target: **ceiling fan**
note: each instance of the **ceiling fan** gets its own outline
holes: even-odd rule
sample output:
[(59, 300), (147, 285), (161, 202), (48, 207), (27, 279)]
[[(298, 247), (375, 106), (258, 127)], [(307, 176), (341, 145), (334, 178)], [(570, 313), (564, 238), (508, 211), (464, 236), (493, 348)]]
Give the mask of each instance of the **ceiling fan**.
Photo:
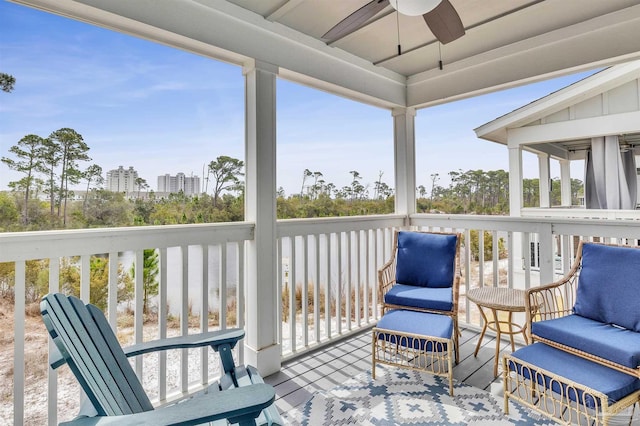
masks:
[(355, 31), (364, 25), (371, 18), (390, 5), (400, 13), (411, 16), (422, 16), (430, 30), (441, 43), (445, 44), (455, 40), (465, 34), (465, 29), (459, 16), (449, 0), (373, 0), (345, 18), (323, 35), (322, 39), (329, 43), (337, 40)]

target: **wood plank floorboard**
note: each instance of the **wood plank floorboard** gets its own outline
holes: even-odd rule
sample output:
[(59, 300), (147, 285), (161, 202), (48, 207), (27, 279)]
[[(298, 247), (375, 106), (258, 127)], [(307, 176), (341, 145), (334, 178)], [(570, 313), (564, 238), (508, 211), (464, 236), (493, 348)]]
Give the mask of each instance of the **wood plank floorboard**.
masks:
[[(286, 412), (305, 403), (317, 391), (330, 389), (363, 372), (371, 370), (371, 331), (366, 331), (337, 342), (333, 345), (302, 355), (283, 364), (281, 371), (265, 378), (265, 382), (274, 386), (276, 393), (276, 405), (281, 412)], [(495, 347), (495, 337), (486, 335), (483, 340), (477, 358), (473, 355), (480, 333), (470, 329), (462, 329), (460, 341), (460, 363), (454, 367), (454, 379), (488, 391), (491, 390), (492, 383), (501, 383), (500, 370), (497, 378), (493, 378), (493, 371)], [(510, 343), (503, 340), (500, 346), (500, 355), (511, 352)]]

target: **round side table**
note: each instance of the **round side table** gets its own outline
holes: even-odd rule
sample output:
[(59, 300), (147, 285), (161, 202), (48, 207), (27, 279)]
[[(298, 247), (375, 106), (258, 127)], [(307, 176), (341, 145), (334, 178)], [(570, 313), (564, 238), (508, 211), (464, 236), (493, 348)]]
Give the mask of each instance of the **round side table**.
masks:
[[(467, 299), (477, 304), (483, 319), (484, 323), (479, 340), (475, 349), (474, 355), (476, 357), (487, 328), (497, 333), (494, 366), (494, 377), (497, 376), (498, 361), (500, 349), (500, 340), (502, 334), (507, 334), (510, 338), (512, 351), (515, 351), (515, 345), (513, 336), (521, 332), (528, 345), (528, 339), (526, 333), (526, 325), (520, 325), (512, 321), (512, 314), (515, 312), (525, 312), (525, 291), (509, 288), (489, 287), (478, 288), (470, 289), (466, 295)], [(503, 311), (508, 313), (507, 321), (499, 320), (498, 315), (498, 311)], [(484, 309), (490, 310), (492, 314), (492, 320), (489, 320)], [(502, 325), (506, 326), (505, 330), (502, 329)]]

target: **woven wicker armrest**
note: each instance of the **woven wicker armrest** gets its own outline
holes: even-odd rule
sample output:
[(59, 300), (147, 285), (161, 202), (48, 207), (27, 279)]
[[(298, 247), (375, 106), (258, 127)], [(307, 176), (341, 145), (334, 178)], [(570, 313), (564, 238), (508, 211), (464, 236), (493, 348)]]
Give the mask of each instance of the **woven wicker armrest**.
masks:
[(530, 289), (526, 291), (525, 301), (528, 323), (556, 318), (571, 314), (575, 301), (576, 288), (578, 279), (577, 274), (567, 276), (560, 280), (548, 285)]
[(525, 303), (529, 329), (532, 322), (553, 319), (571, 314), (575, 301), (578, 280), (577, 267), (573, 267), (566, 276), (559, 280), (550, 284), (526, 290)]
[(396, 263), (394, 258), (389, 261), (378, 270), (379, 297), (382, 302), (384, 296), (395, 283), (395, 269)]

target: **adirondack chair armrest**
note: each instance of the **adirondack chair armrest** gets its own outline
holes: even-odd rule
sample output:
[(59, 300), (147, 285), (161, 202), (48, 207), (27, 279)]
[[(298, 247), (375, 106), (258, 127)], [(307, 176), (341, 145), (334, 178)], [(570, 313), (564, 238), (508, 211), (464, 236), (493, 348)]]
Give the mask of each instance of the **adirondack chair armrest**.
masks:
[(175, 337), (135, 344), (122, 349), (128, 357), (140, 355), (147, 353), (171, 349), (194, 348), (206, 346), (210, 346), (217, 351), (219, 346), (228, 345), (232, 348), (236, 345), (238, 341), (244, 337), (245, 333), (243, 329), (227, 329), (199, 334)]
[[(202, 334), (183, 336), (151, 341), (133, 345), (122, 349), (127, 357), (135, 356), (147, 353), (171, 349), (188, 348), (194, 348), (206, 346), (210, 346), (217, 351), (219, 346), (227, 344), (232, 348), (236, 345), (238, 341), (244, 337), (244, 330), (240, 329), (226, 329), (228, 330), (214, 331)], [(56, 346), (53, 346), (50, 355), (50, 364), (53, 369), (57, 369), (67, 362)]]
[(260, 412), (272, 404), (275, 398), (275, 392), (272, 386), (264, 384), (255, 384), (253, 385), (216, 392), (212, 395), (202, 395), (171, 405), (153, 410), (130, 415), (110, 416), (84, 417), (60, 424), (62, 426), (76, 426), (137, 425), (147, 424), (152, 425), (202, 424), (221, 419), (229, 419), (230, 422), (243, 424), (259, 416)]
[(65, 359), (59, 350), (56, 345), (52, 345), (50, 351), (49, 356), (50, 364), (51, 368), (55, 370), (65, 364), (66, 364), (66, 360)]

